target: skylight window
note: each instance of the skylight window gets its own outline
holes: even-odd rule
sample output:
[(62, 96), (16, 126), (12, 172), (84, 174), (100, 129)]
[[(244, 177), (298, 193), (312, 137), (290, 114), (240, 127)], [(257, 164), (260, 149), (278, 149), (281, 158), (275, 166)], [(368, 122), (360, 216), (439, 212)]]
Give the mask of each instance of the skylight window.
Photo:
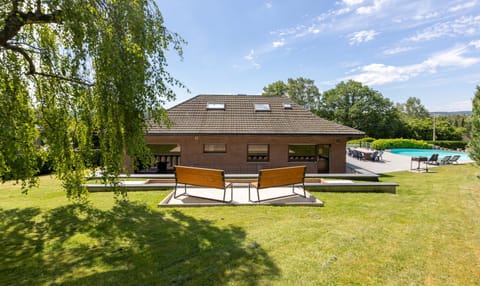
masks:
[(221, 102), (208, 102), (207, 105), (207, 110), (225, 110), (225, 103)]
[(253, 106), (255, 106), (255, 111), (262, 112), (267, 112), (271, 110), (270, 107), (270, 105), (265, 103), (257, 103)]

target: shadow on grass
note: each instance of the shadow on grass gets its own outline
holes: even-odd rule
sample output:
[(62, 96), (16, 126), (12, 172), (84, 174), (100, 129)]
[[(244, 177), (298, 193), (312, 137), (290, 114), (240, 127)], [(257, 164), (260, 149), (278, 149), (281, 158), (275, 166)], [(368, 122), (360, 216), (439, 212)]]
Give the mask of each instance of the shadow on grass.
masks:
[(0, 257), (0, 285), (30, 285), (53, 284), (78, 285), (222, 285), (235, 281), (247, 285), (256, 285), (260, 278), (272, 279), (281, 273), (258, 243), (247, 241), (245, 232), (240, 228), (232, 226), (222, 228), (215, 226), (213, 222), (194, 218), (175, 210), (162, 212), (153, 211), (143, 205), (134, 203), (118, 203), (113, 209), (104, 211), (85, 205), (70, 205), (57, 208), (42, 213), (38, 208), (0, 210), (0, 242), (2, 246)]

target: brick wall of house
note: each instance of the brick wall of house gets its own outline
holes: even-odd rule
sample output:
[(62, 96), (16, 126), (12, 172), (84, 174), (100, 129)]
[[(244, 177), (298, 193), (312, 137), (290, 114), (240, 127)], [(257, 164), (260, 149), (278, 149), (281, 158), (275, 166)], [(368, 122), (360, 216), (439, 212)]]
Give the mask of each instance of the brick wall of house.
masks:
[[(257, 173), (259, 169), (282, 167), (298, 165), (306, 165), (308, 173), (326, 172), (325, 170), (331, 173), (344, 173), (346, 169), (346, 159), (345, 152), (347, 137), (325, 136), (257, 135), (201, 135), (195, 136), (175, 135), (147, 135), (146, 140), (147, 144), (151, 145), (158, 144), (179, 144), (181, 147), (181, 154), (180, 165), (222, 169), (227, 173)], [(318, 162), (289, 162), (288, 157), (288, 144), (325, 144), (330, 146), (330, 150), (329, 159)], [(247, 144), (269, 144), (269, 162), (247, 162)], [(214, 143), (226, 144), (226, 153), (204, 153), (204, 144), (216, 144)]]

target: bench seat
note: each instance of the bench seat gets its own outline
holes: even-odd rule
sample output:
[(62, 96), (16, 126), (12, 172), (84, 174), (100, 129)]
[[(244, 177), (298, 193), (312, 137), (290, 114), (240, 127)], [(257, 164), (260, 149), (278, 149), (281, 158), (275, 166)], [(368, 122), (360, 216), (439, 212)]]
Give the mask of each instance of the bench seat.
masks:
[[(260, 199), (260, 190), (275, 187), (292, 186), (292, 195), (287, 196), (299, 195), (305, 198), (306, 196), (305, 186), (304, 184), (305, 178), (306, 166), (294, 166), (292, 167), (288, 167), (269, 169), (264, 169), (259, 171), (258, 178), (256, 182), (250, 183), (248, 188), (249, 196), (249, 201), (254, 202), (259, 202), (266, 201)], [(257, 190), (257, 201), (251, 199), (251, 186)], [(301, 185), (303, 189), (303, 195), (295, 193), (295, 185)], [(277, 199), (281, 197), (276, 197), (274, 198), (270, 198), (265, 200)]]
[[(224, 193), (222, 202), (231, 202), (233, 199), (233, 183), (225, 181), (225, 175), (223, 170), (193, 167), (181, 166), (177, 165), (175, 168), (175, 183), (174, 198), (177, 198), (183, 195), (187, 195), (192, 196), (187, 193), (187, 185), (201, 187), (211, 188), (218, 189), (222, 189)], [(179, 184), (184, 184), (184, 192), (177, 195), (177, 191)], [(226, 193), (229, 186), (231, 190), (231, 195), (229, 201), (226, 200)]]

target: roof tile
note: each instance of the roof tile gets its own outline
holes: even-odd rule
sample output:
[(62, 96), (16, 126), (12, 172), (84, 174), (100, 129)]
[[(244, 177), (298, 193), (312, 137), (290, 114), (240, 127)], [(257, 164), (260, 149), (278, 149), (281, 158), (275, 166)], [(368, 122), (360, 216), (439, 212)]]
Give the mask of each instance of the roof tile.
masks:
[[(179, 135), (184, 134), (257, 134), (324, 135), (338, 135), (361, 136), (365, 134), (361, 131), (320, 118), (312, 113), (285, 97), (274, 97), (235, 95), (199, 95), (171, 108), (167, 111), (170, 119), (174, 124), (169, 128), (154, 125), (148, 130), (149, 134)], [(225, 110), (206, 110), (207, 102), (225, 102)], [(255, 111), (254, 103), (269, 103), (271, 111)], [(283, 103), (291, 103), (292, 109), (285, 109)]]

